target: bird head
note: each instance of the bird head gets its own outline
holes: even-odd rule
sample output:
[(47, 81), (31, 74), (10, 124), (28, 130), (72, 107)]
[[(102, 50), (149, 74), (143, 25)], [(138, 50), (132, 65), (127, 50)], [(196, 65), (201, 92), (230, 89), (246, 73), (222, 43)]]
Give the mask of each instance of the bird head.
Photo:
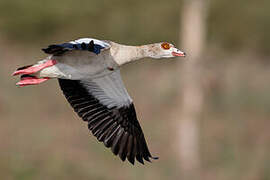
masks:
[(149, 50), (149, 56), (156, 59), (163, 58), (180, 57), (185, 57), (186, 55), (185, 53), (178, 49), (172, 44), (165, 42), (161, 42), (163, 43), (157, 43), (150, 45)]

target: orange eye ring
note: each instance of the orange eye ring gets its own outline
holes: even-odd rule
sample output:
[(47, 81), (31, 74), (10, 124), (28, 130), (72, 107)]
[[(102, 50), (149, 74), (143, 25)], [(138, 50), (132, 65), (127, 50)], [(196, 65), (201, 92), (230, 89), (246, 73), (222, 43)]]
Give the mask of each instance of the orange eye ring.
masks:
[(165, 42), (161, 44), (161, 47), (166, 50), (170, 49), (170, 44), (166, 42)]

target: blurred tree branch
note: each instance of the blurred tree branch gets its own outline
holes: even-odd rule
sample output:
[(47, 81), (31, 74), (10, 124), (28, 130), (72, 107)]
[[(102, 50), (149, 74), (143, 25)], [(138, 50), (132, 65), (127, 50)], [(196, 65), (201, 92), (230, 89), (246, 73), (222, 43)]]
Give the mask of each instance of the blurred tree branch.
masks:
[(181, 175), (185, 179), (191, 180), (192, 179), (198, 179), (200, 173), (199, 140), (199, 132), (198, 125), (202, 109), (204, 96), (204, 91), (201, 79), (202, 73), (200, 62), (202, 57), (205, 44), (206, 28), (206, 0), (185, 0), (183, 3), (180, 16), (181, 18), (181, 30), (180, 37), (182, 41), (182, 47), (187, 54), (187, 60), (182, 68), (179, 62), (179, 71), (181, 71), (181, 78), (182, 90), (181, 96), (178, 102), (180, 102), (182, 108), (179, 114), (180, 115), (179, 128), (179, 152)]

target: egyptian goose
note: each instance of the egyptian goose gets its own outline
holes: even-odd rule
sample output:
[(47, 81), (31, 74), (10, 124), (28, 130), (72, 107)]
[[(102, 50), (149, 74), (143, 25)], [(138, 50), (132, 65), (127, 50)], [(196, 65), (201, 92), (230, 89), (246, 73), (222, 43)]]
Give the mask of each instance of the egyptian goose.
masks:
[(21, 75), (21, 79), (16, 85), (21, 87), (29, 85), (36, 85), (53, 78), (58, 78), (59, 84), (67, 100), (76, 112), (83, 120), (88, 122), (88, 127), (94, 136), (107, 147), (110, 147), (113, 153), (119, 156), (123, 162), (127, 158), (130, 163), (134, 164), (136, 158), (138, 162), (144, 164), (144, 160), (150, 161), (149, 158), (158, 159), (150, 154), (143, 132), (137, 119), (135, 109), (132, 100), (124, 86), (120, 74), (119, 66), (143, 58), (147, 57), (159, 59), (160, 58), (169, 58), (179, 56), (185, 56), (185, 53), (174, 47), (175, 46), (166, 42), (139, 46), (128, 46), (119, 44), (111, 41), (88, 38), (83, 38), (71, 42), (49, 46), (42, 50), (50, 56), (33, 65), (21, 67), (16, 70), (12, 75)]

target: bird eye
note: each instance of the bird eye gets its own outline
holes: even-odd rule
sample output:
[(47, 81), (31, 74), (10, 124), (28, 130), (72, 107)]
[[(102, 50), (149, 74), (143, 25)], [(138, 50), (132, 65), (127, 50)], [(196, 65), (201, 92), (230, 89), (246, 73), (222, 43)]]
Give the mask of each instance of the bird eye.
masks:
[(170, 49), (170, 47), (169, 43), (165, 42), (161, 44), (161, 47), (166, 50)]

